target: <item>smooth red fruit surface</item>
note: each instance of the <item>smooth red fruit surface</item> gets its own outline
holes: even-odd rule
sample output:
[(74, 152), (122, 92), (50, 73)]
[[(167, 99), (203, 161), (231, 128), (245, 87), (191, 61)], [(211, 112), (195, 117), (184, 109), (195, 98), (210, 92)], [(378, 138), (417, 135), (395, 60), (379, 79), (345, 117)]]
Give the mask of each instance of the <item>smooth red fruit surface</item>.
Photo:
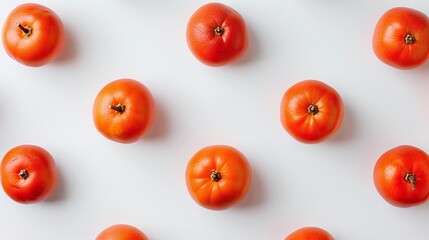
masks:
[(221, 210), (226, 209), (242, 201), (247, 194), (251, 183), (251, 168), (245, 156), (239, 151), (232, 147), (223, 145), (214, 145), (203, 148), (194, 155), (188, 163), (186, 170), (186, 182), (188, 190), (192, 198), (200, 205), (206, 208), (214, 210)]
[(420, 149), (413, 146), (406, 145), (402, 145), (389, 150), (380, 156), (374, 167), (373, 178), (375, 186), (380, 195), (388, 202), (393, 205), (399, 207), (409, 207), (418, 205), (423, 203), (429, 198), (429, 158), (427, 154)]
[(39, 4), (27, 3), (18, 6), (9, 14), (4, 23), (3, 27), (2, 36), (3, 46), (10, 57), (27, 66), (38, 67), (49, 63), (59, 56), (64, 47), (66, 39), (66, 35), (63, 24), (58, 16), (50, 9)]
[(102, 88), (96, 97), (93, 106), (93, 121), (98, 131), (107, 138), (114, 141), (122, 143), (132, 143), (142, 138), (152, 125), (155, 117), (155, 102), (148, 88), (138, 81), (130, 79), (119, 79), (108, 84)]
[(326, 231), (326, 230), (316, 227), (304, 227), (295, 231), (286, 237), (285, 240), (334, 240), (334, 239), (331, 234)]
[(222, 66), (233, 62), (241, 58), (248, 48), (248, 34), (244, 20), (238, 12), (226, 5), (219, 3), (209, 3), (199, 8), (191, 17), (188, 22), (186, 34), (188, 46), (195, 57), (204, 64), (211, 66)]
[(40, 147), (32, 145), (21, 145), (9, 150), (3, 158), (1, 164), (1, 175), (2, 187), (8, 196), (17, 202), (22, 203), (33, 203), (41, 201), (49, 197), (53, 192), (57, 184), (57, 171), (53, 157), (44, 149)]
[(337, 91), (323, 82), (316, 80), (306, 80), (297, 83), (290, 87), (285, 93), (282, 98), (280, 112), (282, 125), (289, 134), (297, 140), (306, 143), (318, 143), (324, 141), (337, 132), (341, 125), (344, 114), (344, 108), (342, 100)]
[(374, 31), (372, 43), (374, 53), (381, 61), (398, 69), (411, 69), (419, 66), (426, 62), (429, 57), (429, 20), (428, 16), (421, 12), (414, 9), (402, 7), (397, 7), (389, 10), (381, 16), (377, 24)]
[(96, 240), (148, 240), (147, 236), (141, 231), (135, 227), (130, 225), (124, 224), (116, 224), (118, 225), (113, 225), (107, 228), (100, 233), (96, 238)]

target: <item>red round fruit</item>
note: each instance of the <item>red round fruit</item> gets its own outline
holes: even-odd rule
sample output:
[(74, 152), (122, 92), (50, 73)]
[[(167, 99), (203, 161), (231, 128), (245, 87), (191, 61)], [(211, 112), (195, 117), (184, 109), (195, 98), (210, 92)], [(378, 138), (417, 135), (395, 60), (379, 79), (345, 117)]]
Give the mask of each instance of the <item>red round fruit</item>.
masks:
[(22, 64), (33, 67), (38, 67), (49, 63), (59, 56), (64, 47), (66, 39), (66, 35), (63, 24), (57, 14), (50, 9), (39, 4), (31, 3), (26, 3), (19, 6), (12, 10), (6, 19), (3, 26), (2, 37), (3, 45), (9, 56)]
[(17, 202), (22, 203), (33, 203), (41, 201), (49, 197), (53, 192), (57, 184), (57, 171), (53, 157), (44, 149), (40, 147), (32, 145), (21, 145), (9, 150), (3, 158), (0, 166), (2, 186), (8, 196)]
[(251, 182), (251, 168), (245, 156), (239, 151), (233, 147), (222, 145), (212, 145), (204, 148), (198, 151), (191, 159), (188, 163), (186, 170), (186, 182), (188, 190), (191, 196), (199, 205), (212, 210), (224, 210), (242, 201), (247, 194), (249, 190)]
[(287, 240), (334, 240), (333, 236), (330, 233), (323, 229), (316, 227), (303, 227), (293, 232), (284, 239)]
[(96, 238), (96, 240), (148, 240), (147, 236), (141, 231), (135, 227), (130, 225), (124, 224), (117, 224), (109, 227), (103, 230)]
[(280, 113), (282, 126), (289, 134), (297, 140), (306, 143), (319, 143), (329, 138), (339, 130), (344, 116), (344, 107), (341, 97), (336, 90), (321, 81), (315, 80), (307, 80), (296, 83), (285, 92), (281, 101)]
[(103, 87), (97, 95), (93, 104), (93, 121), (98, 131), (108, 139), (122, 143), (130, 143), (135, 142), (141, 138), (151, 127), (155, 117), (155, 101), (148, 88), (138, 81), (131, 79), (120, 79), (112, 82)]
[(244, 20), (240, 14), (230, 7), (220, 3), (209, 3), (199, 8), (191, 17), (188, 22), (187, 27), (186, 34), (188, 46), (195, 57), (204, 64), (211, 66), (222, 66), (233, 62), (241, 58), (248, 48), (248, 34)]
[(373, 178), (375, 186), (380, 195), (388, 202), (393, 205), (399, 207), (409, 207), (418, 205), (424, 203), (429, 198), (429, 156), (422, 150), (413, 146), (403, 145), (391, 149), (382, 154), (375, 164), (373, 174)]
[(414, 9), (403, 7), (395, 7), (384, 13), (377, 23), (374, 31), (372, 43), (374, 53), (382, 62), (399, 69), (411, 69), (419, 66), (426, 62), (429, 57), (429, 19), (427, 15)]

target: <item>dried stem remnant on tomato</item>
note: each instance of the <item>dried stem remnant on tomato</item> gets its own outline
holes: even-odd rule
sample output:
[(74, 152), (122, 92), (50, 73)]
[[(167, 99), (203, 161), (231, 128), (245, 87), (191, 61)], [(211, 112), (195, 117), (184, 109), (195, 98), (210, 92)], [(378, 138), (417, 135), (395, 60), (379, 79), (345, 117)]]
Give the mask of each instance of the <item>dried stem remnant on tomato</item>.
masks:
[(318, 107), (317, 106), (317, 105), (312, 104), (310, 105), (309, 105), (308, 109), (308, 113), (314, 115), (318, 113), (319, 111)]
[(405, 43), (408, 44), (413, 44), (416, 40), (415, 36), (413, 34), (407, 33), (406, 37), (405, 38)]
[(27, 170), (25, 169), (21, 170), (20, 170), (19, 174), (18, 174), (20, 178), (25, 180), (26, 179), (29, 177), (29, 174)]
[(224, 29), (218, 26), (219, 27), (217, 27), (214, 29), (215, 35), (219, 36), (223, 34), (224, 30)]
[(213, 169), (211, 172), (211, 173), (210, 177), (212, 181), (217, 182), (220, 180), (221, 180), (222, 176), (221, 176), (220, 172), (217, 171)]
[(124, 111), (125, 113), (125, 105), (121, 103), (120, 103), (115, 106), (111, 105), (109, 106), (110, 108), (111, 109), (116, 111), (120, 113), (121, 115)]
[(18, 23), (17, 25), (22, 31), (24, 35), (25, 36), (27, 37), (31, 35), (32, 33), (32, 28), (27, 25), (25, 27), (20, 24), (22, 23)]
[(411, 183), (413, 191), (414, 189), (415, 191), (416, 180), (416, 176), (413, 174), (407, 173), (405, 177), (405, 180), (409, 183)]

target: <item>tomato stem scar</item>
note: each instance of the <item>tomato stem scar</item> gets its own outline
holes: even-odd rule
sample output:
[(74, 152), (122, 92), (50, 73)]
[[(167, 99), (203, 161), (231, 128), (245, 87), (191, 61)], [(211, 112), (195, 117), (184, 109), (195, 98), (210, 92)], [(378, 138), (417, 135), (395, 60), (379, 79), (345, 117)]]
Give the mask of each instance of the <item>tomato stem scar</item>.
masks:
[(214, 30), (216, 36), (219, 36), (223, 34), (224, 30), (224, 29), (218, 26), (218, 28), (217, 26)]
[(221, 176), (220, 172), (217, 171), (213, 169), (211, 172), (211, 173), (210, 177), (212, 181), (217, 182), (220, 180), (221, 180), (222, 176)]
[(308, 113), (312, 114), (313, 115), (317, 114), (319, 111), (318, 107), (317, 106), (317, 105), (312, 104), (308, 106)]
[(124, 111), (125, 113), (125, 105), (121, 103), (120, 103), (115, 106), (111, 105), (109, 106), (110, 108), (111, 109), (116, 111), (120, 113), (121, 115)]
[(29, 174), (27, 170), (25, 169), (21, 169), (23, 170), (20, 170), (19, 174), (18, 174), (20, 178), (25, 180), (26, 179), (29, 177)]
[(413, 174), (407, 173), (405, 177), (405, 179), (409, 184), (410, 182), (412, 186), (412, 190), (415, 190), (416, 178), (417, 177)]
[(32, 34), (32, 28), (27, 25), (25, 27), (20, 24), (22, 23), (18, 23), (17, 26), (21, 29), (24, 34), (24, 36), (28, 37), (29, 36)]
[(406, 37), (405, 38), (405, 43), (408, 44), (413, 44), (416, 40), (415, 36), (413, 34), (407, 33)]

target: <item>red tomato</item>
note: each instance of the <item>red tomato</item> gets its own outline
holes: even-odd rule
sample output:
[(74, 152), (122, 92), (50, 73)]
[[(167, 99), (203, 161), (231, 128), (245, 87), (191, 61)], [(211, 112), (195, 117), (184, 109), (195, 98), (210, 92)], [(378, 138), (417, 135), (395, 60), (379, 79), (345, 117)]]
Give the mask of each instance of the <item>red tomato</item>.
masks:
[(334, 239), (331, 234), (324, 230), (320, 228), (316, 227), (304, 227), (295, 231), (285, 238), (285, 240), (334, 240)]
[(288, 89), (283, 96), (281, 103), (281, 122), (285, 130), (292, 136), (299, 141), (306, 143), (317, 143), (325, 140), (337, 132), (341, 125), (344, 113), (344, 109), (342, 99), (335, 89), (322, 82), (315, 80), (306, 80), (295, 84)]
[(1, 164), (1, 175), (2, 187), (8, 196), (17, 202), (22, 203), (34, 203), (44, 200), (52, 194), (57, 184), (57, 171), (53, 157), (44, 149), (40, 147), (31, 145), (21, 145), (9, 150), (3, 158)]
[(118, 225), (113, 225), (107, 228), (100, 233), (96, 238), (96, 240), (148, 240), (147, 236), (137, 228), (130, 225), (122, 224), (116, 224)]
[(103, 87), (96, 97), (93, 106), (93, 117), (94, 123), (99, 132), (109, 139), (115, 141), (122, 143), (130, 143), (135, 142), (141, 138), (151, 126), (155, 117), (155, 102), (148, 88), (138, 81), (130, 79), (120, 79), (112, 82)]
[(239, 59), (245, 52), (248, 46), (248, 34), (244, 20), (240, 14), (233, 9), (223, 4), (217, 3), (209, 3), (199, 8), (191, 17), (188, 22), (186, 35), (188, 45), (191, 51), (196, 58), (203, 63), (210, 66), (220, 66), (231, 63)]
[(381, 61), (398, 69), (411, 69), (422, 65), (429, 58), (429, 18), (423, 13), (413, 9), (402, 7), (398, 7), (388, 10), (379, 20), (374, 31), (372, 44), (374, 53)]
[(35, 67), (41, 66), (49, 63), (59, 56), (65, 46), (66, 35), (63, 24), (58, 16), (50, 9), (42, 5), (31, 3), (27, 3), (18, 6), (9, 14), (4, 24), (2, 34), (3, 46), (10, 57), (23, 64), (28, 66)]
[(186, 182), (188, 190), (192, 198), (200, 205), (206, 208), (214, 210), (222, 210), (230, 207), (235, 204), (239, 203), (247, 194), (250, 187), (251, 179), (251, 168), (245, 156), (236, 149), (229, 146), (219, 145), (204, 147), (192, 157), (187, 166), (186, 173)]
[(380, 195), (388, 202), (393, 205), (399, 207), (409, 207), (418, 205), (423, 203), (429, 198), (429, 157), (425, 152), (413, 146), (403, 145), (393, 148), (386, 152), (379, 158), (374, 167), (373, 178), (375, 186)]

